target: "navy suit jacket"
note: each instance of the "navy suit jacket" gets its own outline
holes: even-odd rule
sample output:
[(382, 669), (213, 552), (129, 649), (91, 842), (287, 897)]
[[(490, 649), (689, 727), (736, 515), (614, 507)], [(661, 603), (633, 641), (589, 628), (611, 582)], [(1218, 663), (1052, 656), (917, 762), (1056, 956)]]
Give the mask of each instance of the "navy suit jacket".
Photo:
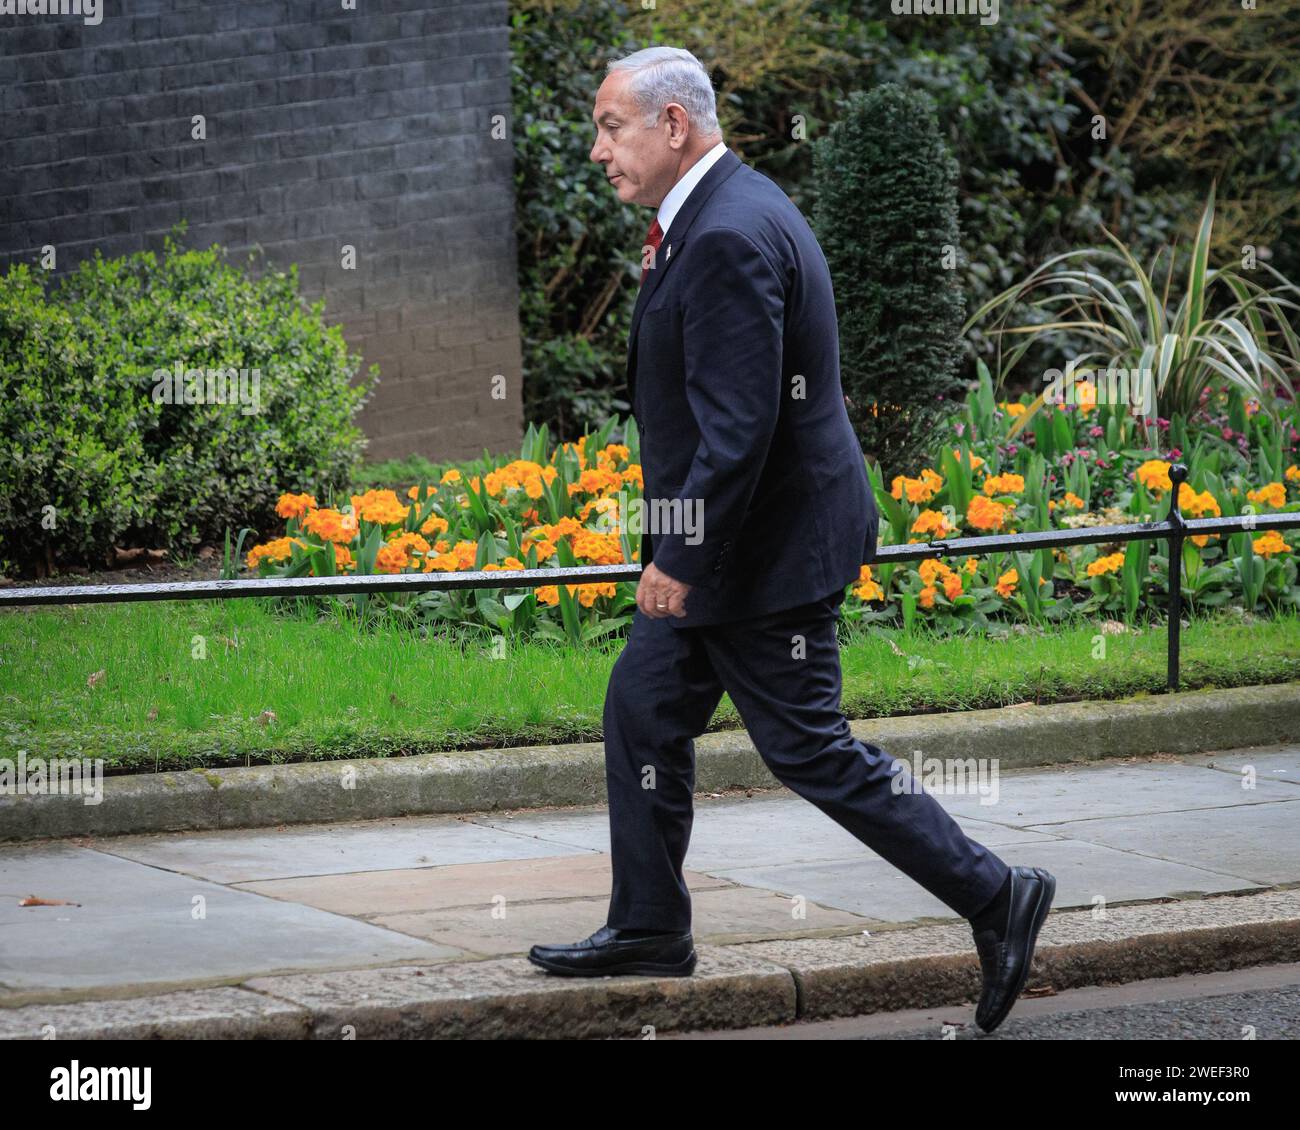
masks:
[[(875, 555), (879, 519), (860, 444), (849, 421), (840, 380), (836, 311), (829, 270), (816, 238), (800, 211), (776, 184), (728, 151), (701, 178), (670, 223), (634, 307), (628, 354), (629, 393), (638, 426), (646, 508), (640, 560), (689, 585), (685, 617), (666, 616), (676, 627), (718, 623), (780, 611), (842, 591)], [(657, 530), (652, 524), (656, 498), (667, 515), (675, 498), (693, 507), (699, 525), (692, 531), (679, 521)]]

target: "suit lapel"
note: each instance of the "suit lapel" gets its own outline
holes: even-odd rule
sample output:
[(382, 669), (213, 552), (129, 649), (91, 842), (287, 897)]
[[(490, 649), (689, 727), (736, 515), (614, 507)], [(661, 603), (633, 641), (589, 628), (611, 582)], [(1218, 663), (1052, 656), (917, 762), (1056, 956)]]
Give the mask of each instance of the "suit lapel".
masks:
[(744, 164), (729, 148), (713, 165), (690, 193), (672, 221), (655, 259), (655, 266), (649, 270), (634, 307), (629, 335), (627, 364), (629, 401), (635, 405), (636, 355), (635, 347), (642, 313), (673, 262), (680, 258), (690, 226), (703, 208), (714, 191)]

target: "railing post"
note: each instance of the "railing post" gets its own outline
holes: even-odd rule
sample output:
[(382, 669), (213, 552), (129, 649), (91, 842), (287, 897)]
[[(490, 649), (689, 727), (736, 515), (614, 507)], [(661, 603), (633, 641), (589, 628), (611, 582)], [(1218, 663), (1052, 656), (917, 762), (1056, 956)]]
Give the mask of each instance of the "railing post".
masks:
[(1182, 552), (1184, 539), (1185, 521), (1181, 513), (1179, 498), (1181, 486), (1188, 478), (1188, 468), (1181, 464), (1173, 464), (1169, 473), (1172, 486), (1168, 519), (1171, 529), (1168, 539), (1168, 572), (1169, 586), (1167, 640), (1167, 690), (1174, 691), (1178, 690), (1180, 675), (1181, 588)]

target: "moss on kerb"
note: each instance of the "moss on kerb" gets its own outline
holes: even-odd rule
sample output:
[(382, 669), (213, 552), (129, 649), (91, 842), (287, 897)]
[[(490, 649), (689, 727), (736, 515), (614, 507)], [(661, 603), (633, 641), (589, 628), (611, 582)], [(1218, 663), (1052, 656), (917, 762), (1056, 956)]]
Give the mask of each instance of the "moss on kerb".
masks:
[(214, 790), (218, 789), (223, 785), (223, 780), (220, 776), (213, 772), (207, 771), (201, 768), (196, 768), (191, 771), (203, 777)]

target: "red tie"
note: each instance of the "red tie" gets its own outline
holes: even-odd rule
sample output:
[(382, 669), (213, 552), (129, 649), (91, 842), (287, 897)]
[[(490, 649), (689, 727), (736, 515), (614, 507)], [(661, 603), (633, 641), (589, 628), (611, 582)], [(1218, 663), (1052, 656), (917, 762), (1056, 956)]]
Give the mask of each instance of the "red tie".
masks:
[[(650, 262), (654, 263), (657, 256), (657, 252), (663, 237), (663, 232), (656, 217), (647, 234), (645, 245), (653, 248), (655, 255)], [(639, 285), (644, 283), (648, 269), (643, 266)]]

